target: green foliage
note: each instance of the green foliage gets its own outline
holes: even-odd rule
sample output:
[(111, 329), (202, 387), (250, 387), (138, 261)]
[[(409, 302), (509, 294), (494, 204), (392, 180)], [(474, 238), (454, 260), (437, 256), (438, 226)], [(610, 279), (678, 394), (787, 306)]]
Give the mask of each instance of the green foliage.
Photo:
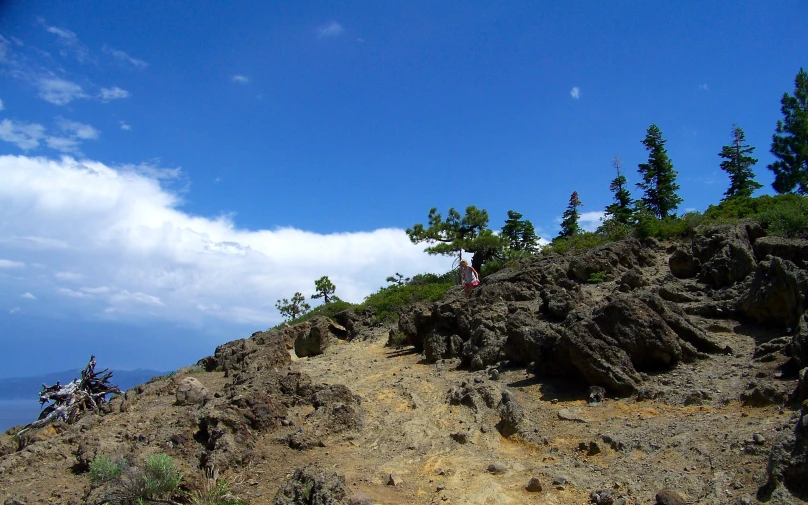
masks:
[(484, 265), (480, 274), (481, 278), (491, 275), (506, 267), (517, 268), (519, 264), (520, 259), (528, 258), (533, 256), (532, 252), (524, 250), (505, 249), (500, 256), (490, 260)]
[(189, 373), (200, 373), (205, 372), (205, 371), (204, 367), (198, 364), (192, 364), (188, 366), (184, 369)]
[(564, 254), (568, 252), (583, 251), (613, 241), (608, 235), (596, 232), (582, 231), (567, 238), (556, 238), (549, 244), (543, 247), (541, 253), (547, 255)]
[(178, 487), (182, 480), (182, 474), (178, 466), (172, 457), (164, 453), (155, 453), (147, 456), (144, 470), (145, 484), (143, 497), (147, 498), (165, 495), (171, 495)]
[(94, 458), (91, 463), (89, 469), (89, 478), (90, 482), (97, 485), (119, 477), (122, 472), (122, 467), (126, 465), (126, 460), (122, 458), (115, 460), (103, 455)]
[(637, 224), (635, 230), (635, 235), (639, 238), (655, 238), (663, 240), (692, 236), (695, 232), (696, 227), (704, 222), (704, 218), (702, 214), (697, 212), (690, 212), (681, 217), (673, 216), (669, 216), (663, 219), (659, 219), (647, 213), (641, 213), (638, 218)]
[(305, 302), (305, 297), (300, 292), (296, 292), (292, 297), (291, 301), (285, 298), (276, 301), (276, 307), (279, 311), (282, 317), (286, 320), (291, 321), (296, 319), (310, 310), (311, 308), (309, 304)]
[(627, 182), (626, 178), (622, 173), (622, 163), (619, 157), (613, 158), (613, 165), (617, 172), (617, 176), (610, 184), (610, 189), (614, 194), (615, 203), (607, 206), (605, 211), (606, 217), (604, 222), (612, 221), (618, 224), (627, 225), (631, 220), (633, 216), (633, 210), (631, 206), (631, 195), (627, 188)]
[(367, 297), (360, 308), (374, 308), (377, 321), (387, 321), (396, 319), (401, 309), (418, 301), (433, 301), (442, 297), (455, 282), (416, 282), (415, 278), (407, 285), (393, 285), (384, 287)]
[(506, 244), (506, 238), (495, 235), (492, 230), (487, 228), (489, 219), (487, 211), (469, 205), (466, 209), (466, 214), (462, 217), (454, 208), (450, 208), (446, 220), (433, 208), (429, 211), (427, 228), (422, 224), (416, 224), (406, 232), (412, 243), (417, 244), (424, 242), (430, 245), (424, 250), (430, 254), (451, 256), (458, 255), (464, 250), (473, 253), (472, 265), (478, 272), (482, 265)]
[(704, 213), (705, 221), (710, 223), (715, 222), (733, 222), (739, 219), (749, 219), (759, 222), (767, 231), (771, 235), (795, 238), (807, 238), (808, 230), (808, 197), (795, 194), (782, 194), (777, 196), (764, 195), (755, 198), (747, 197), (736, 197), (727, 199), (716, 205), (711, 205)]
[(646, 137), (642, 142), (649, 152), (648, 163), (638, 164), (638, 171), (644, 180), (636, 185), (644, 191), (642, 201), (650, 212), (658, 218), (662, 219), (667, 217), (677, 209), (682, 200), (676, 193), (679, 189), (679, 185), (675, 183), (677, 174), (664, 146), (666, 142), (662, 137), (660, 129), (653, 123), (648, 129)]
[(387, 346), (392, 347), (399, 348), (404, 346), (407, 342), (407, 338), (404, 333), (399, 331), (395, 331), (389, 335)]
[(589, 275), (588, 280), (588, 282), (593, 283), (601, 283), (605, 281), (606, 279), (606, 272), (604, 271), (599, 271), (597, 272), (593, 272)]
[(325, 304), (330, 303), (336, 288), (334, 284), (333, 284), (326, 275), (315, 281), (315, 288), (316, 294), (312, 295), (311, 299), (323, 298)]
[(808, 194), (808, 75), (802, 67), (795, 78), (795, 86), (794, 97), (785, 92), (781, 100), (781, 111), (784, 117), (782, 121), (778, 120), (775, 133), (772, 140), (771, 153), (779, 159), (767, 166), (776, 175), (772, 187), (779, 193), (785, 193), (795, 191), (801, 195)]
[(522, 220), (522, 214), (509, 209), (508, 217), (501, 231), (501, 236), (505, 238), (508, 242), (508, 247), (513, 251), (524, 251), (529, 253), (533, 253), (537, 252), (537, 245), (539, 238), (536, 234), (533, 224), (528, 220)]
[(577, 191), (574, 191), (571, 196), (568, 205), (567, 210), (563, 213), (563, 217), (561, 225), (561, 231), (557, 238), (564, 239), (570, 238), (578, 234), (580, 230), (579, 228), (578, 221), (579, 216), (578, 207), (584, 206), (579, 199)]
[(389, 276), (386, 278), (386, 282), (395, 284), (396, 285), (403, 285), (411, 280), (409, 279), (411, 278), (406, 278), (401, 274), (397, 272), (393, 276)]
[(733, 125), (732, 136), (732, 143), (723, 147), (719, 156), (726, 159), (720, 165), (721, 169), (728, 173), (730, 178), (730, 186), (724, 194), (726, 199), (738, 196), (750, 197), (755, 191), (763, 186), (754, 180), (755, 176), (752, 166), (759, 161), (749, 155), (756, 149), (747, 144), (743, 130), (738, 125)]
[(349, 308), (354, 307), (354, 305), (339, 299), (338, 297), (334, 297), (330, 303), (321, 305), (307, 312), (296, 319), (295, 318), (295, 323), (301, 323), (310, 320), (315, 317), (320, 316), (332, 318), (338, 313)]

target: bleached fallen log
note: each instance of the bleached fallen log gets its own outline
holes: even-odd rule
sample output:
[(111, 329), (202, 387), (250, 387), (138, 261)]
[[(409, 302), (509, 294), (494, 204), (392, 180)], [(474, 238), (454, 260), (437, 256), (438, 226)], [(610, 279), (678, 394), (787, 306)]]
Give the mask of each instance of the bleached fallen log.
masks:
[(100, 372), (95, 372), (96, 361), (93, 355), (82, 372), (80, 379), (75, 379), (66, 385), (62, 385), (58, 382), (52, 386), (43, 385), (43, 390), (39, 393), (40, 404), (53, 403), (44, 409), (37, 420), (23, 427), (17, 434), (18, 436), (32, 429), (38, 429), (54, 421), (60, 420), (67, 423), (72, 423), (79, 419), (84, 412), (94, 410), (107, 401), (106, 397), (110, 394), (121, 394), (120, 388), (109, 382), (113, 373), (105, 369)]

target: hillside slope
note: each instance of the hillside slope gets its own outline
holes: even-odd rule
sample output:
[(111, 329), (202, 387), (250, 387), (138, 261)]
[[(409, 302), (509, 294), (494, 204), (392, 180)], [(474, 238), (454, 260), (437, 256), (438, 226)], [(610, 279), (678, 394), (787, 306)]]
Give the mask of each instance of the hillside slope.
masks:
[[(468, 300), (455, 287), (440, 301), (408, 308), (395, 328), (377, 324), (371, 314), (344, 313), (254, 335), (219, 347), (214, 355), (199, 361), (206, 371), (181, 370), (172, 377), (157, 378), (112, 400), (100, 415), (88, 415), (72, 426), (57, 424), (24, 436), (20, 444), (9, 434), (0, 437), (0, 496), (23, 503), (101, 503), (114, 497), (117, 481), (91, 486), (85, 470), (98, 455), (141, 461), (146, 453), (166, 452), (182, 463), (186, 489), (202, 484), (204, 467), (217, 467), (236, 495), (252, 504), (289, 503), (475, 504), (542, 503), (682, 503), (804, 503), (806, 456), (800, 402), (806, 398), (808, 354), (806, 241), (769, 238), (758, 226), (743, 225), (706, 228), (686, 244), (626, 241), (565, 257), (537, 257), (484, 279)], [(385, 345), (398, 331), (411, 345), (398, 348)], [(200, 384), (205, 386), (198, 396), (181, 393)], [(294, 490), (306, 489), (295, 502)]]

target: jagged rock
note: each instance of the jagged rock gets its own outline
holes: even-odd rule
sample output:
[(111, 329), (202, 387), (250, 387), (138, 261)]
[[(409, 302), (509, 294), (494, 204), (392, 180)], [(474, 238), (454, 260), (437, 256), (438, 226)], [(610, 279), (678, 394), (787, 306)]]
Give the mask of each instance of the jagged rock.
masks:
[(525, 418), (524, 410), (518, 403), (515, 396), (509, 391), (503, 391), (501, 404), (499, 408), (500, 421), (497, 425), (498, 431), (505, 437), (507, 437), (528, 432), (527, 426), (525, 426), (526, 419)]
[(577, 412), (571, 409), (564, 408), (557, 411), (557, 417), (561, 420), (584, 423), (588, 423), (588, 420), (586, 419)]
[(572, 310), (574, 306), (573, 298), (564, 287), (556, 286), (552, 286), (541, 291), (540, 296), (542, 300), (542, 304), (541, 308), (542, 312), (559, 321), (565, 319)]
[(217, 347), (214, 355), (199, 360), (198, 364), (210, 372), (219, 369), (223, 370), (228, 375), (249, 369), (251, 366), (269, 369), (285, 367), (292, 361), (288, 352), (284, 338), (280, 331), (273, 330), (268, 332), (256, 332), (248, 339), (235, 340)]
[(487, 467), (487, 471), (492, 474), (497, 475), (503, 475), (507, 473), (508, 467), (504, 463), (500, 462), (493, 462)]
[(433, 333), (423, 340), (423, 349), (426, 361), (429, 363), (433, 363), (442, 358), (448, 357), (449, 345), (449, 338), (446, 336)]
[(607, 279), (613, 278), (617, 269), (629, 269), (644, 265), (648, 260), (651, 252), (643, 248), (637, 239), (630, 239), (622, 241), (611, 243), (591, 249), (574, 256), (570, 261), (568, 272), (569, 276), (581, 282), (587, 282), (592, 274), (605, 273)]
[(293, 475), (278, 491), (273, 500), (273, 505), (349, 505), (348, 492), (344, 477), (335, 473), (324, 470), (314, 465), (310, 465), (303, 468), (296, 469)]
[(758, 239), (754, 244), (754, 251), (759, 261), (763, 261), (768, 256), (778, 257), (796, 264), (800, 269), (808, 269), (808, 240), (802, 239), (793, 239), (769, 236)]
[(715, 225), (701, 229), (693, 240), (692, 249), (694, 257), (701, 262), (701, 269), (698, 276), (699, 281), (717, 288), (729, 286), (742, 280), (754, 270), (756, 264), (756, 260), (752, 247), (755, 240), (765, 234), (758, 224), (753, 223), (734, 225)]
[(648, 281), (643, 275), (642, 272), (637, 269), (631, 269), (622, 275), (618, 280), (618, 284), (620, 291), (626, 292), (650, 285)]
[(615, 494), (613, 490), (609, 489), (599, 489), (597, 490), (593, 490), (590, 494), (590, 503), (597, 505), (614, 505)]
[(756, 271), (749, 290), (738, 302), (742, 315), (747, 319), (766, 325), (787, 328), (795, 328), (806, 309), (806, 294), (808, 294), (808, 274), (789, 261), (773, 256), (770, 260), (760, 262)]
[(687, 279), (695, 277), (699, 272), (701, 268), (701, 262), (693, 256), (693, 254), (689, 251), (681, 248), (677, 248), (670, 257), (668, 262), (671, 273), (676, 277), (682, 279)]
[(525, 490), (529, 492), (541, 492), (543, 488), (539, 479), (535, 476), (530, 479), (528, 483), (525, 487)]
[(209, 397), (209, 393), (206, 387), (197, 379), (193, 377), (185, 377), (179, 380), (175, 393), (176, 403), (178, 405), (196, 405), (205, 402)]
[(751, 381), (747, 386), (745, 391), (740, 395), (741, 405), (755, 407), (761, 407), (775, 404), (782, 405), (788, 396), (788, 392), (774, 384), (757, 381)]
[(311, 322), (311, 326), (299, 333), (294, 344), (295, 354), (299, 357), (315, 356), (323, 353), (330, 344), (333, 338), (346, 338), (348, 334), (347, 330), (343, 327), (324, 317), (315, 317)]
[(392, 471), (388, 476), (387, 485), (397, 487), (402, 485), (403, 484), (403, 480), (401, 478), (397, 473), (398, 472)]
[(362, 490), (356, 492), (351, 496), (349, 498), (349, 505), (373, 505), (373, 502), (369, 495)]

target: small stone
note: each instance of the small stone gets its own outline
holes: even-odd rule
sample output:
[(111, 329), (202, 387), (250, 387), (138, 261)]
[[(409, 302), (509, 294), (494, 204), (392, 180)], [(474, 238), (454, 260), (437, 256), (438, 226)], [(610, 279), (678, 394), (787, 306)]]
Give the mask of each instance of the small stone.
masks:
[(589, 422), (576, 412), (570, 409), (564, 408), (558, 411), (557, 415), (559, 419), (564, 420), (583, 423)]
[(489, 425), (485, 424), (483, 424), (482, 426), (481, 424), (480, 431), (483, 433), (488, 433), (491, 429)]
[(555, 486), (565, 486), (567, 483), (567, 479), (563, 477), (559, 476), (558, 476), (556, 477), (555, 477), (552, 484)]
[(763, 445), (766, 441), (766, 439), (763, 435), (759, 433), (755, 433), (753, 436), (753, 440), (755, 444), (759, 445)]
[(533, 476), (525, 487), (525, 489), (529, 492), (541, 492), (543, 488), (538, 478)]
[(400, 486), (403, 482), (403, 481), (399, 475), (394, 471), (389, 474), (387, 485), (396, 487)]
[(507, 467), (504, 463), (500, 462), (495, 462), (488, 465), (487, 471), (495, 475), (502, 475), (507, 473)]
[(551, 400), (552, 405), (553, 404), (557, 404), (559, 400), (554, 398), (554, 399)]
[(489, 371), (489, 376), (490, 380), (495, 381), (499, 379), (500, 375), (500, 373), (498, 369), (494, 368), (490, 370)]
[(436, 487), (436, 492), (439, 492), (444, 490), (446, 486), (441, 484)]
[(601, 450), (599, 446), (596, 442), (592, 441), (588, 443), (588, 455), (591, 456), (599, 454)]
[(656, 493), (656, 505), (686, 505), (686, 501), (682, 498), (680, 494), (674, 490), (669, 488), (665, 488)]

